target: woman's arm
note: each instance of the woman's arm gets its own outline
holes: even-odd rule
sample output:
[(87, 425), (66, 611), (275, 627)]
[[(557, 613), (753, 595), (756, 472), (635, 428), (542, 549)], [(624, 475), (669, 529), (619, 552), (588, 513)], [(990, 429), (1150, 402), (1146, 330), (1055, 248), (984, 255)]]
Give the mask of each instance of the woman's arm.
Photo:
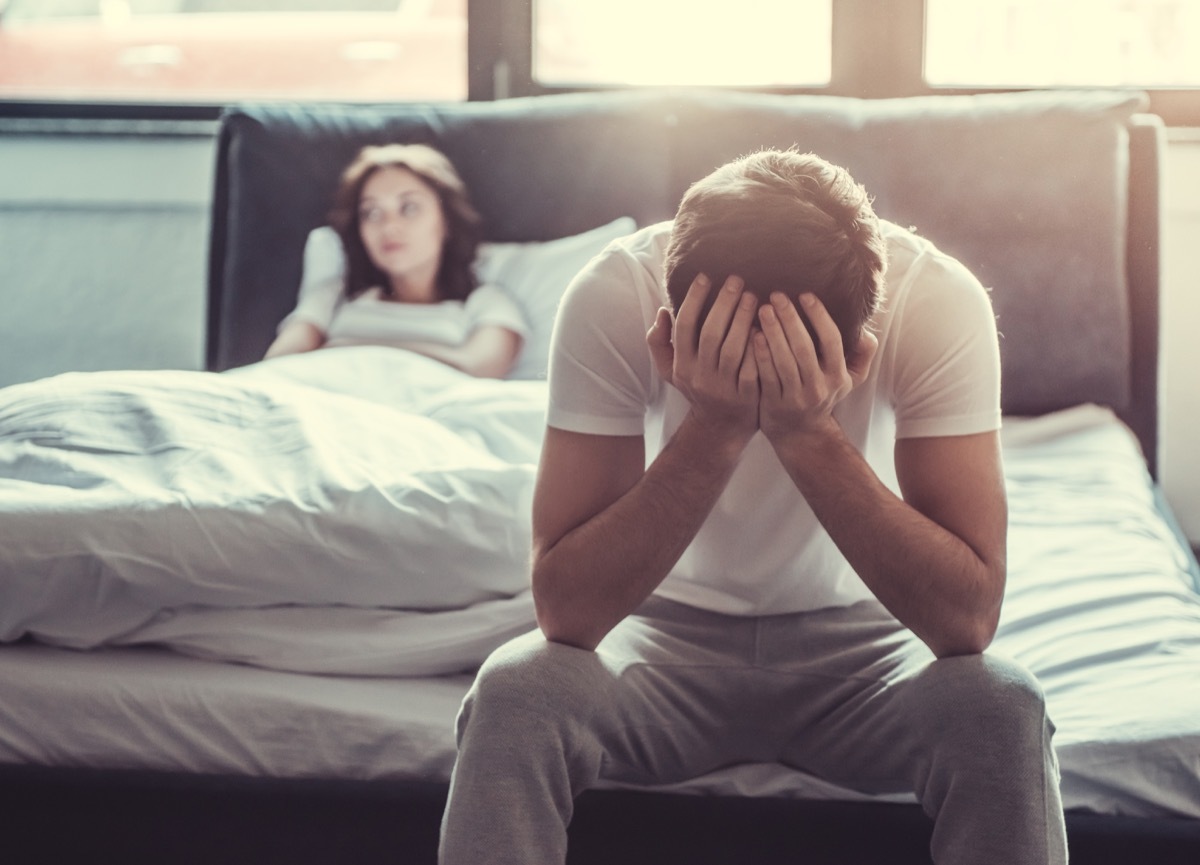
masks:
[(265, 359), (285, 355), (306, 352), (319, 348), (325, 343), (325, 335), (316, 325), (304, 320), (295, 320), (285, 326), (270, 345), (264, 356)]
[(451, 345), (420, 341), (395, 341), (386, 344), (418, 353), (439, 361), (474, 376), (480, 377), (503, 378), (512, 370), (523, 343), (522, 337), (510, 329), (495, 325), (484, 325), (475, 329), (461, 345)]

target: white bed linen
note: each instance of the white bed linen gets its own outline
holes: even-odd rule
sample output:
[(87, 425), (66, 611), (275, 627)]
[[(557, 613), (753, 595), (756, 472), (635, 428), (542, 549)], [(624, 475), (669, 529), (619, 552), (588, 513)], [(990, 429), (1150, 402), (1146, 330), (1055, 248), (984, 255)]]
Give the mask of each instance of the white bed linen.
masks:
[[(1042, 681), (1055, 723), (1065, 807), (1105, 813), (1200, 818), (1200, 608), (1186, 557), (1168, 525), (1152, 510), (1153, 495), (1131, 434), (1105, 410), (1085, 407), (1036, 420), (1008, 422), (1004, 435), (1011, 513), (1009, 594), (995, 649), (1024, 661)], [(35, 645), (0, 646), (0, 761), (80, 766), (122, 766), (280, 776), (447, 778), (453, 759), (453, 719), (470, 677), (395, 680), (298, 675), (199, 660), (156, 649), (111, 649), (88, 653)], [(868, 798), (773, 764), (729, 768), (666, 790), (847, 799)]]
[(110, 648), (82, 651), (25, 643), (0, 648), (0, 762), (92, 768), (128, 768), (273, 777), (448, 779), (454, 756), (452, 722), (472, 677), (465, 675), (423, 678), (342, 677), (291, 673), (192, 658), (158, 647)]
[(1104, 408), (1083, 406), (1035, 420), (1009, 423), (1004, 434), (1006, 473), (1010, 509), (1009, 582), (995, 649), (1021, 661), (1040, 679), (1046, 692), (1050, 715), (1057, 727), (1055, 745), (1063, 768), (1062, 787), (1065, 802), (1099, 812), (1145, 816), (1174, 813), (1200, 818), (1200, 597), (1192, 564), (1176, 534), (1156, 510), (1155, 496), (1133, 435)]
[(477, 380), (434, 361), (394, 348), (338, 348), (265, 362), (222, 375), (192, 371), (110, 372), (66, 375), (0, 390), (0, 517), (7, 533), (0, 547), (0, 642), (30, 634), (45, 642), (77, 648), (159, 642), (201, 656), (294, 671), (359, 675), (429, 675), (470, 669), (503, 641), (534, 626), (528, 572), (529, 512), (545, 402), (545, 383)]

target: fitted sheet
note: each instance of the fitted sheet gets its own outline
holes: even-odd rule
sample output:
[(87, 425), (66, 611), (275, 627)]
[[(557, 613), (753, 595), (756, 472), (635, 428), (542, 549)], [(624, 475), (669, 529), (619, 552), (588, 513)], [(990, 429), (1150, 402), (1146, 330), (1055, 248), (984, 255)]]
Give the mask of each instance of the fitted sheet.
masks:
[[(999, 632), (992, 649), (1024, 662), (1042, 682), (1055, 725), (1065, 807), (1111, 814), (1200, 817), (1200, 606), (1193, 561), (1162, 513), (1131, 433), (1105, 409), (1083, 406), (1035, 420), (1008, 419), (1004, 433), (1006, 471), (1010, 499), (1009, 588)], [(0, 647), (0, 762), (289, 777), (448, 779), (454, 756), (453, 721), (470, 675), (396, 679), (291, 673), (189, 657), (151, 646), (82, 651), (25, 643)], [(871, 799), (775, 764), (732, 767), (666, 790), (852, 799)]]

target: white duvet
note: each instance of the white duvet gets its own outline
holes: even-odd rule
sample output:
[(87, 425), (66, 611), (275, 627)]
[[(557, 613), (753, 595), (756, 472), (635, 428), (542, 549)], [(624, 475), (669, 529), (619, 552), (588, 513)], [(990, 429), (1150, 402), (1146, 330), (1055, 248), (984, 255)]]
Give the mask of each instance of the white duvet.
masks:
[(471, 668), (504, 640), (534, 626), (528, 572), (530, 502), (544, 416), (545, 384), (474, 379), (423, 357), (391, 348), (334, 349), (268, 361), (223, 374), (186, 371), (74, 373), (2, 390), (0, 398), (0, 642), (30, 635), (43, 642), (76, 648), (157, 642), (187, 653), (287, 670), (364, 675), (429, 675)]
[[(0, 473), (26, 477), (0, 482), (0, 640), (30, 633), (65, 646), (157, 642), (177, 650), (70, 652), (29, 644), (0, 652), (5, 711), (0, 719), (0, 761), (89, 766), (130, 766), (286, 776), (446, 778), (454, 758), (453, 717), (470, 676), (415, 677), (471, 668), (499, 642), (534, 625), (526, 582), (527, 520), (513, 518), (513, 501), (527, 508), (543, 423), (544, 384), (498, 384), (464, 378), (432, 362), (389, 349), (339, 349), (264, 363), (223, 375), (104, 373), (0, 391)], [(1042, 682), (1053, 721), (1066, 807), (1140, 816), (1200, 816), (1200, 603), (1191, 559), (1161, 514), (1133, 435), (1108, 410), (1083, 406), (1033, 420), (1006, 419), (1003, 437), (1010, 516), (1008, 592), (993, 651), (1016, 657)], [(775, 764), (724, 768), (675, 788), (698, 792), (855, 799), (863, 796)], [(452, 483), (419, 463), (427, 456), (441, 469), (464, 463), (471, 482)], [(499, 543), (475, 533), (495, 520), (506, 526)], [(153, 394), (173, 410), (132, 409)], [(299, 676), (280, 671), (356, 673), (356, 677)], [(378, 521), (380, 538), (363, 538), (364, 520)], [(197, 558), (178, 572), (168, 562), (186, 553)], [(182, 406), (209, 406), (193, 425)], [(450, 608), (436, 600), (453, 593), (463, 605)], [(208, 663), (180, 653), (249, 664)]]

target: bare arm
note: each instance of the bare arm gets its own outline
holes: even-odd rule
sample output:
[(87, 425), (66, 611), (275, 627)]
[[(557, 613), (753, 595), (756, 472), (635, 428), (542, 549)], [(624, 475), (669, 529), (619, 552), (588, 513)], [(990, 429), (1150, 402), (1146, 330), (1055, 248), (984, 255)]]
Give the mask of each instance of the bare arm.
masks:
[(762, 336), (754, 339), (764, 398), (759, 422), (793, 480), (847, 560), (880, 601), (939, 656), (980, 652), (991, 642), (997, 625), (1006, 577), (1007, 512), (998, 434), (899, 440), (894, 452), (902, 499), (890, 491), (848, 441), (830, 411), (864, 377), (875, 347), (869, 334), (846, 365), (838, 331), (819, 301), (808, 297), (804, 307), (822, 348), (819, 352), (793, 305), (785, 299), (760, 313)]
[(993, 638), (998, 621), (1005, 582), (1006, 503), (1000, 470), (997, 434), (902, 440), (896, 445), (896, 459), (903, 500), (883, 485), (861, 456), (840, 434), (840, 429), (831, 429), (827, 435), (794, 439), (779, 451), (787, 470), (847, 560), (880, 601), (939, 656), (982, 652)]
[(662, 309), (647, 339), (661, 375), (687, 395), (691, 408), (675, 435), (649, 467), (644, 469), (644, 438), (586, 435), (549, 428), (543, 447), (533, 508), (533, 590), (539, 624), (548, 639), (591, 650), (656, 588), (691, 542), (725, 486), (756, 427), (758, 392), (756, 366), (748, 348), (755, 301), (743, 302), (740, 281), (723, 289), (696, 340), (700, 311), (709, 289), (706, 281), (697, 280), (682, 307), (672, 343), (669, 315)]
[(548, 428), (543, 448), (533, 508), (533, 588), (539, 625), (548, 639), (591, 650), (659, 585), (690, 543), (728, 481), (742, 449), (734, 442), (720, 442), (687, 420), (649, 468), (645, 470), (643, 437), (593, 436)]
[[(439, 361), (474, 376), (480, 377), (503, 378), (512, 370), (522, 345), (522, 337), (507, 328), (494, 325), (485, 325), (475, 329), (461, 345), (449, 345), (435, 342), (398, 340), (394, 341), (366, 340), (360, 344), (385, 345), (415, 352)], [(349, 345), (350, 341), (341, 341), (338, 345)]]
[(270, 358), (283, 355), (307, 352), (321, 347), (325, 341), (325, 334), (315, 325), (305, 320), (295, 320), (290, 323), (279, 333), (266, 352), (264, 358)]

